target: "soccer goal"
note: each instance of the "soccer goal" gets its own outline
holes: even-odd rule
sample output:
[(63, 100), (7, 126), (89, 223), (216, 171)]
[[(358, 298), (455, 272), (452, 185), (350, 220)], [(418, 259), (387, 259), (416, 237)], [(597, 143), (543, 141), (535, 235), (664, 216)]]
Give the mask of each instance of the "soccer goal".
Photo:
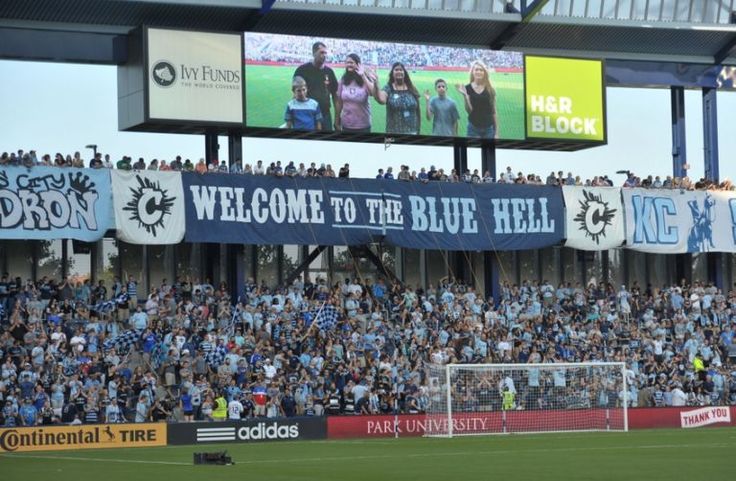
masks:
[(628, 390), (624, 363), (498, 364), (468, 365), (461, 364), (428, 366), (428, 379), (429, 399), (426, 411), (425, 436), (451, 437), (465, 435), (589, 431), (628, 431), (627, 409), (628, 405)]

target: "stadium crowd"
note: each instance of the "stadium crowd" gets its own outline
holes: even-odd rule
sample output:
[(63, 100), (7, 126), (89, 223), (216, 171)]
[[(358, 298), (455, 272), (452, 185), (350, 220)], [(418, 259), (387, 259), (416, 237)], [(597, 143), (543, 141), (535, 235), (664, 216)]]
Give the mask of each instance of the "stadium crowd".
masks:
[[(693, 406), (736, 404), (736, 378), (734, 328), (736, 321), (736, 290), (725, 294), (712, 285), (699, 282), (661, 287), (563, 284), (524, 281), (520, 286), (504, 283), (498, 300), (483, 298), (470, 286), (446, 277), (425, 290), (406, 285), (350, 279), (331, 285), (321, 278), (273, 288), (248, 280), (239, 299), (231, 300), (227, 286), (183, 278), (141, 292), (135, 278), (117, 279), (110, 285), (43, 278), (32, 282), (4, 273), (0, 279), (0, 426), (67, 423), (215, 420), (282, 416), (422, 412), (431, 400), (426, 368), (431, 364), (460, 363), (536, 363), (626, 361), (630, 406)], [(512, 383), (519, 392), (513, 404), (514, 409), (573, 408), (620, 405), (625, 396), (596, 383), (569, 380), (561, 394), (557, 380), (543, 379), (542, 389), (526, 390), (526, 379), (516, 378)], [(456, 386), (458, 409), (501, 409), (503, 379), (491, 374), (476, 385)]]
[(330, 55), (327, 64), (342, 63), (347, 54), (353, 52), (358, 53), (368, 65), (387, 67), (396, 61), (401, 59), (409, 68), (422, 67), (434, 67), (467, 69), (474, 60), (481, 60), (488, 66), (508, 68), (523, 68), (523, 58), (519, 52), (494, 51), (483, 49), (455, 48), (436, 46), (400, 44), (342, 39), (316, 39), (309, 37), (282, 35), (249, 34), (246, 37), (246, 60), (276, 62), (296, 65), (304, 61), (305, 52), (311, 51), (312, 44), (316, 41), (326, 42)]
[[(230, 166), (225, 160), (208, 164), (201, 158), (195, 163), (178, 155), (171, 161), (153, 159), (148, 162), (140, 157), (135, 163), (130, 156), (124, 156), (114, 164), (109, 155), (98, 153), (86, 163), (79, 152), (66, 156), (56, 152), (53, 161), (48, 153), (39, 158), (35, 150), (25, 151), (20, 149), (16, 152), (0, 154), (0, 166), (22, 166), (28, 168), (38, 166), (106, 168), (111, 169), (197, 172), (201, 174), (218, 173), (253, 175), (266, 175), (280, 177), (305, 177), (350, 178), (350, 164), (346, 163), (336, 171), (329, 162), (318, 165), (314, 161), (308, 164), (291, 161), (282, 165), (281, 160), (265, 164), (261, 159), (252, 165), (247, 162), (244, 166), (239, 159)], [(402, 164), (395, 174), (393, 166), (378, 169), (375, 179), (427, 182), (432, 181), (478, 183), (502, 183), (561, 186), (615, 186), (614, 181), (606, 174), (583, 180), (569, 172), (552, 172), (544, 178), (537, 174), (514, 173), (513, 169), (509, 166), (497, 176), (487, 170), (481, 175), (478, 169), (461, 173), (453, 169), (448, 172), (433, 165), (428, 168), (422, 167), (418, 172)], [(717, 184), (705, 177), (693, 182), (689, 177), (655, 176), (638, 177), (633, 172), (625, 171), (626, 179), (619, 186), (664, 189), (703, 190), (735, 190), (734, 185), (728, 178)]]

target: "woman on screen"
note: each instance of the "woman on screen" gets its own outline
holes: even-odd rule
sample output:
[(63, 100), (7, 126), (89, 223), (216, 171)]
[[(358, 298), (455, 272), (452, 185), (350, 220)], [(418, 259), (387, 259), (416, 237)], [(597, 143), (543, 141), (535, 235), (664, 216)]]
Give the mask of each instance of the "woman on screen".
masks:
[(456, 85), (457, 90), (464, 98), (465, 109), (468, 114), (467, 136), (476, 138), (493, 139), (499, 138), (499, 128), (496, 109), (496, 92), (491, 84), (488, 69), (482, 62), (476, 61), (471, 64), (470, 75), (470, 83), (464, 86), (460, 84)]
[(374, 83), (367, 75), (361, 63), (360, 57), (354, 53), (350, 53), (345, 61), (345, 72), (340, 80), (337, 91), (337, 96), (340, 101), (336, 103), (335, 130), (344, 132), (367, 133), (371, 132), (371, 112), (369, 100), (374, 89)]
[(398, 61), (392, 65), (389, 75), (388, 83), (380, 91), (376, 83), (374, 89), (374, 97), (379, 104), (386, 105), (386, 133), (407, 134), (419, 134), (421, 123), (419, 92), (414, 86), (403, 64)]

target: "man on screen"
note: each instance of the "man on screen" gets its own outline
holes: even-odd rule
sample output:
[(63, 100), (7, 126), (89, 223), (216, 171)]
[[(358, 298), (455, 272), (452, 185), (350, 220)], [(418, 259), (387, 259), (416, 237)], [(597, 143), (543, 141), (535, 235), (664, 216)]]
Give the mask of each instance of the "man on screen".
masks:
[(294, 77), (301, 77), (306, 81), (309, 97), (317, 101), (320, 108), (322, 117), (321, 122), (321, 131), (331, 131), (333, 127), (333, 123), (331, 115), (331, 105), (336, 105), (339, 100), (337, 96), (337, 90), (338, 84), (336, 76), (333, 70), (325, 64), (327, 53), (327, 49), (324, 43), (318, 41), (314, 43), (312, 48), (313, 60), (298, 67), (294, 73)]

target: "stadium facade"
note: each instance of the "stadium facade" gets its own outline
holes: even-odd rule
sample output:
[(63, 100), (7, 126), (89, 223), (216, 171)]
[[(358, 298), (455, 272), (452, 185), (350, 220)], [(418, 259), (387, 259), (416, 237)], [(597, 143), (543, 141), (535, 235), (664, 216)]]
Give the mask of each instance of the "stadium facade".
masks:
[[(664, 0), (609, 2), (604, 0), (564, 1), (370, 0), (295, 0), (275, 2), (266, 0), (160, 1), (146, 0), (65, 0), (63, 8), (54, 0), (11, 0), (0, 4), (0, 58), (120, 65), (119, 88), (134, 87), (124, 74), (135, 62), (136, 48), (143, 26), (215, 32), (253, 32), (316, 36), (516, 51), (534, 55), (603, 59), (607, 86), (647, 86), (671, 90), (673, 176), (686, 176), (684, 90), (702, 90), (706, 177), (718, 182), (717, 91), (730, 88), (736, 32), (733, 2), (693, 0), (672, 3)], [(271, 285), (286, 283), (302, 273), (337, 281), (346, 277), (394, 277), (414, 286), (423, 286), (447, 275), (463, 279), (488, 294), (497, 294), (500, 281), (547, 280), (551, 283), (605, 281), (620, 284), (660, 285), (682, 279), (708, 279), (724, 288), (736, 281), (736, 255), (716, 252), (657, 254), (624, 249), (585, 251), (559, 245), (536, 249), (500, 251), (401, 248), (381, 240), (353, 246), (316, 244), (260, 245), (238, 243), (184, 242), (174, 245), (133, 244), (115, 238), (112, 230), (101, 240), (89, 243), (60, 239), (31, 241), (0, 239), (0, 270), (25, 278), (58, 277), (74, 272), (95, 280), (134, 275), (145, 290), (180, 276), (226, 282), (235, 289), (247, 276)], [(217, 135), (228, 135), (232, 163), (243, 147), (243, 135), (294, 137), (282, 131), (240, 128), (204, 123), (145, 123), (131, 130), (186, 132), (204, 136), (208, 160), (218, 158)], [(455, 168), (465, 171), (469, 144), (482, 150), (482, 170), (496, 171), (495, 148), (531, 148), (543, 150), (575, 150), (592, 146), (565, 142), (470, 142), (465, 139), (423, 139), (424, 143), (452, 143)], [(346, 140), (384, 142), (380, 135)], [(397, 138), (396, 142), (416, 142), (411, 138)]]

